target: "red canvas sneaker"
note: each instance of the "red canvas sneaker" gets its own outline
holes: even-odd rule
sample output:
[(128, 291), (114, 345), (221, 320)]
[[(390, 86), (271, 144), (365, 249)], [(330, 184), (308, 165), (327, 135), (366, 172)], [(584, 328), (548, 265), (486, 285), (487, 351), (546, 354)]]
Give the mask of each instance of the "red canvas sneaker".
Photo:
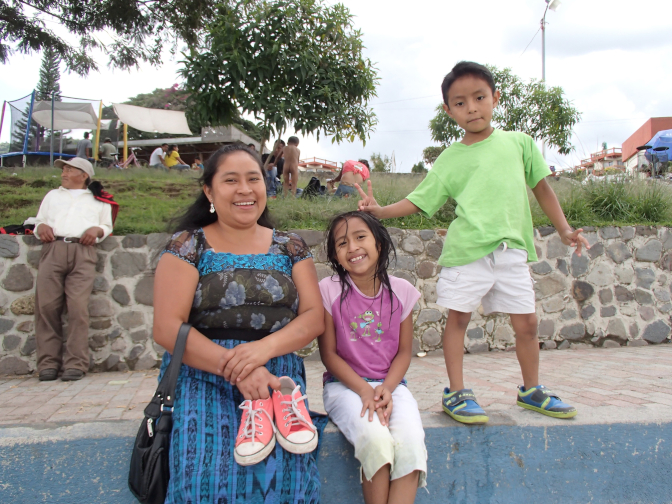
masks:
[(246, 400), (238, 407), (244, 411), (236, 440), (234, 455), (236, 462), (242, 466), (253, 465), (265, 459), (274, 448), (276, 441), (273, 420), (274, 413), (272, 398), (262, 400)]
[(300, 394), (300, 385), (296, 385), (290, 377), (280, 377), (281, 389), (273, 392), (273, 404), (277, 429), (276, 435), (278, 442), (286, 451), (296, 454), (304, 454), (312, 451), (317, 447), (318, 441), (317, 429), (313, 424), (308, 412), (304, 400), (308, 397)]

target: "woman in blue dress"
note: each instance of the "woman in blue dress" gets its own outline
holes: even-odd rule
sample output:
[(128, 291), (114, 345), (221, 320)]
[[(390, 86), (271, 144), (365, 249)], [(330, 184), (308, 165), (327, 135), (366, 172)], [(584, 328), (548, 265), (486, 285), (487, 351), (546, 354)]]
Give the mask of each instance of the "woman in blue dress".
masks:
[[(280, 376), (289, 376), (305, 392), (305, 371), (302, 359), (293, 354), (323, 332), (323, 311), (316, 272), (309, 249), (298, 235), (275, 230), (269, 222), (263, 169), (255, 153), (240, 144), (220, 148), (207, 162), (201, 180), (203, 191), (182, 217), (157, 266), (154, 291), (154, 340), (165, 349), (162, 371), (166, 369), (180, 324), (187, 321), (193, 325), (189, 335), (176, 391), (170, 458), (170, 480), (166, 503), (247, 503), (252, 504), (319, 503), (320, 485), (315, 452), (295, 456), (276, 445), (267, 458), (258, 464), (242, 467), (234, 461), (234, 448), (241, 418), (240, 404), (244, 401), (269, 398), (269, 387), (278, 389)], [(319, 431), (325, 422), (315, 421)]]

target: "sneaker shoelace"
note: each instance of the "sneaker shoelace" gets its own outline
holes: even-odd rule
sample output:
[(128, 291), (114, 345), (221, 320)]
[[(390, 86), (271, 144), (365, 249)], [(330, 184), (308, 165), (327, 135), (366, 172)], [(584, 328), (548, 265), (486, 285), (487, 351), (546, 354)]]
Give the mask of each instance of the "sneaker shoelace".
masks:
[(304, 425), (316, 432), (316, 428), (311, 421), (306, 419), (302, 414), (298, 407), (298, 402), (307, 398), (306, 394), (296, 398), (295, 395), (300, 393), (300, 385), (298, 384), (291, 394), (291, 401), (281, 401), (281, 404), (286, 406), (282, 410), (285, 415), (282, 419), (288, 423), (284, 424), (289, 427)]
[(266, 409), (253, 409), (251, 400), (246, 400), (238, 407), (248, 414), (247, 415), (243, 427), (243, 432), (239, 437), (251, 438), (253, 443), (257, 436), (263, 435), (262, 431), (263, 427), (261, 423), (263, 414), (267, 417), (274, 432), (276, 431), (273, 421)]

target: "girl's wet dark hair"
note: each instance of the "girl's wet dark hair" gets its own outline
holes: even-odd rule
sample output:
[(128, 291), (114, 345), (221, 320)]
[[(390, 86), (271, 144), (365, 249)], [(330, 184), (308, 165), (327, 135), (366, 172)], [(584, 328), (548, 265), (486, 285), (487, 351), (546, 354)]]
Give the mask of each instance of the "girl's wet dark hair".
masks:
[[(169, 227), (171, 232), (184, 231), (191, 231), (199, 229), (217, 221), (217, 213), (210, 213), (210, 202), (202, 190), (195, 202), (182, 214), (171, 221)], [(266, 175), (257, 154), (243, 144), (237, 143), (222, 147), (212, 154), (205, 163), (203, 172), (198, 182), (201, 187), (205, 185), (212, 188), (212, 181), (217, 172), (219, 167), (230, 154), (237, 152), (243, 152), (249, 155), (257, 164), (264, 180)], [(267, 205), (256, 223), (270, 229), (274, 228)]]
[(347, 273), (337, 260), (335, 229), (344, 221), (346, 225), (346, 233), (348, 222), (352, 219), (357, 218), (362, 220), (367, 225), (373, 236), (379, 251), (379, 255), (373, 280), (376, 279), (389, 291), (391, 301), (394, 296), (387, 271), (392, 256), (396, 259), (396, 250), (386, 227), (376, 218), (369, 213), (357, 211), (351, 211), (335, 216), (328, 225), (326, 236), (326, 249), (328, 261), (331, 267), (338, 276), (342, 287), (341, 304), (350, 292), (350, 284), (346, 281)]

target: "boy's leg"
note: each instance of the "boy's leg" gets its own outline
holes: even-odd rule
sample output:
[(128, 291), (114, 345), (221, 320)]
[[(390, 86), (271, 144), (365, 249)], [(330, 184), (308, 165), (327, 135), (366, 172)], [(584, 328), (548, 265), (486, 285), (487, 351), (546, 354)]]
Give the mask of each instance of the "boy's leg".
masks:
[(455, 391), (464, 389), (463, 369), (464, 340), (467, 327), (471, 318), (471, 314), (450, 309), (447, 321), (443, 336), (443, 350), (449, 381), (450, 389)]
[(289, 191), (289, 171), (286, 166), (283, 172), (283, 185), (282, 183), (283, 189), (283, 196), (287, 195)]
[(298, 166), (296, 167), (292, 167), (290, 170), (292, 187), (291, 188), (293, 195), (296, 196), (298, 185)]
[(515, 332), (516, 340), (516, 354), (520, 365), (523, 378), (524, 387), (527, 389), (539, 385), (539, 341), (537, 335), (537, 321), (536, 314), (532, 313), (530, 314), (510, 314), (511, 323)]

